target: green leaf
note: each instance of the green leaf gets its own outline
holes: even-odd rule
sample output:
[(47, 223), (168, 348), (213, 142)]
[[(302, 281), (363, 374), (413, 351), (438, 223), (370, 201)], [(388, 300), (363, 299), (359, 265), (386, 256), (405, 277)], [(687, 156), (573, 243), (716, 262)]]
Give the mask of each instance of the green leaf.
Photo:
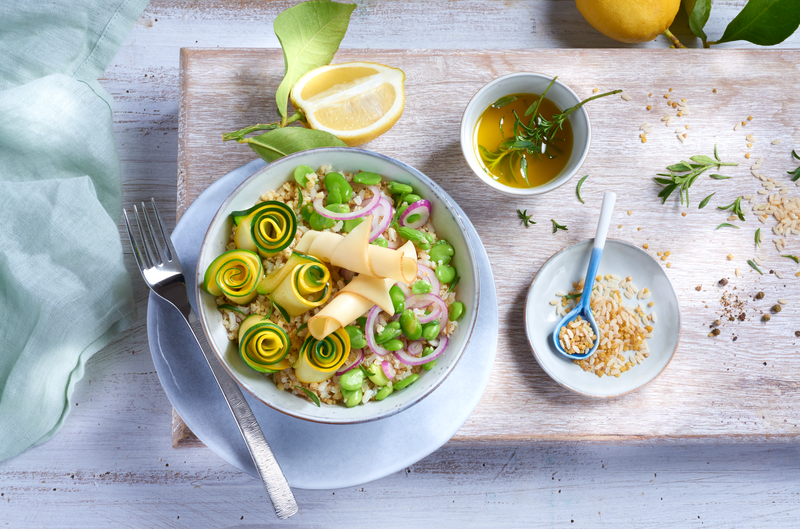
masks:
[(717, 161), (705, 155), (696, 155), (689, 158), (698, 164), (709, 165), (716, 165)]
[(719, 162), (721, 162), (721, 160), (718, 154), (718, 149), (717, 144), (715, 144), (714, 151), (714, 155), (715, 159)]
[(255, 137), (242, 138), (241, 143), (248, 143), (253, 150), (265, 161), (270, 162), (292, 153), (322, 147), (347, 146), (343, 141), (328, 132), (298, 127), (286, 127), (273, 130)]
[(761, 228), (758, 228), (755, 234), (755, 238), (754, 236), (756, 246), (759, 247), (760, 247), (761, 239)]
[(711, 193), (713, 194), (709, 195), (703, 199), (699, 205), (698, 209), (701, 209), (705, 207), (708, 203), (715, 193)]
[(758, 267), (752, 260), (748, 260), (747, 263), (760, 274), (763, 275), (763, 273)]
[(307, 389), (302, 387), (302, 386), (297, 385), (293, 387), (302, 390), (308, 397), (317, 407), (321, 407), (320, 401), (318, 396)]
[(762, 46), (770, 46), (781, 43), (795, 32), (800, 24), (800, 11), (797, 0), (749, 0), (739, 14), (728, 24), (723, 35), (716, 43), (720, 43), (743, 40)]
[(280, 115), (286, 118), (289, 92), (300, 77), (312, 70), (330, 63), (346, 33), (352, 11), (356, 8), (356, 4), (342, 4), (323, 0), (305, 2), (285, 10), (275, 18), (273, 25), (275, 33), (282, 46), (285, 64), (285, 75), (277, 90), (276, 101)]
[(730, 179), (731, 177), (718, 174), (712, 174), (711, 173), (710, 178), (717, 180)]
[(501, 98), (494, 102), (491, 106), (494, 108), (500, 108), (509, 104), (515, 101), (519, 97), (515, 96), (506, 96)]
[(219, 309), (223, 309), (233, 311), (238, 313), (244, 316), (245, 314), (241, 310), (234, 306), (230, 304), (223, 304), (216, 307)]
[(729, 223), (723, 223), (716, 227), (718, 228), (715, 229), (719, 229), (723, 227), (730, 227), (738, 229), (740, 229), (740, 227)]
[(566, 231), (569, 229), (565, 226), (567, 225), (562, 225), (553, 219), (551, 219), (551, 220), (553, 224), (553, 233), (555, 233), (559, 230), (563, 230)]
[(785, 257), (793, 260), (794, 262), (799, 263), (800, 263), (800, 258), (796, 257), (798, 256), (790, 255), (782, 255), (782, 257)]
[[(587, 174), (579, 180), (579, 181), (576, 188), (576, 193), (578, 198), (581, 203), (585, 203), (585, 202), (581, 197), (580, 191), (582, 185), (589, 175)], [(657, 182), (660, 179), (656, 179)], [(667, 181), (668, 184), (671, 181)]]
[(689, 24), (691, 31), (705, 43), (707, 40), (707, 36), (704, 31), (704, 27), (708, 20), (711, 8), (711, 0), (685, 0), (684, 7), (689, 17)]

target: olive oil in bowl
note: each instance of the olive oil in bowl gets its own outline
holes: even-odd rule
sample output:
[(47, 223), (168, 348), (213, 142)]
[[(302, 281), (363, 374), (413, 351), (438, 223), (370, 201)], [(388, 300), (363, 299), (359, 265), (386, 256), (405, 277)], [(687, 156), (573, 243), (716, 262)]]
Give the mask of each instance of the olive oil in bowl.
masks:
[[(573, 130), (568, 118), (550, 135), (543, 137), (541, 143), (535, 145), (525, 139), (526, 133), (543, 122), (552, 121), (554, 116), (563, 113), (561, 109), (549, 99), (536, 94), (519, 93), (500, 98), (482, 112), (475, 127), (474, 138), (474, 148), (483, 169), (493, 180), (506, 186), (525, 189), (543, 185), (557, 178), (568, 163), (573, 150)], [(535, 109), (526, 116), (526, 110)]]

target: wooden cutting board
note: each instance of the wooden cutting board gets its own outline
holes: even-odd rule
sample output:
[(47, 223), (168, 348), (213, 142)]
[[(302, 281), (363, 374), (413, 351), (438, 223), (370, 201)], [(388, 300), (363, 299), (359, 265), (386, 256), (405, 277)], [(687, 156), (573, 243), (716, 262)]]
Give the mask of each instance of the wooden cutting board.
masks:
[[(498, 348), (490, 383), (476, 411), (453, 439), (456, 443), (492, 443), (600, 441), (648, 442), (687, 441), (797, 441), (800, 434), (800, 339), (794, 334), (800, 327), (800, 266), (779, 254), (800, 254), (800, 236), (787, 236), (787, 249), (779, 253), (773, 244), (772, 218), (764, 225), (751, 213), (740, 230), (714, 228), (729, 216), (713, 206), (731, 204), (737, 196), (757, 193), (763, 183), (750, 174), (750, 166), (760, 157), (766, 158), (760, 171), (788, 188), (790, 198), (800, 193), (785, 172), (800, 165), (789, 153), (800, 146), (800, 50), (571, 50), (567, 49), (495, 52), (420, 50), (340, 50), (335, 62), (374, 61), (402, 68), (407, 74), (405, 114), (391, 130), (364, 147), (408, 162), (438, 182), (464, 209), (480, 234), (492, 264), (501, 309)], [(681, 343), (672, 363), (658, 379), (638, 392), (613, 400), (594, 400), (575, 395), (554, 383), (534, 361), (523, 328), (523, 303), (534, 274), (549, 256), (567, 245), (592, 237), (604, 190), (616, 191), (618, 199), (610, 236), (648, 247), (651, 253), (670, 250), (668, 272), (678, 292), (684, 322)], [(486, 188), (469, 170), (459, 150), (459, 122), (466, 103), (481, 86), (498, 76), (517, 71), (535, 71), (558, 76), (581, 97), (621, 87), (631, 100), (613, 96), (589, 104), (593, 146), (579, 175), (590, 174), (582, 189), (585, 206), (576, 199), (574, 181), (540, 198), (511, 199)], [(274, 94), (284, 68), (280, 49), (182, 49), (181, 60), (178, 184), (178, 217), (214, 180), (256, 157), (247, 146), (221, 141), (221, 133), (276, 120)], [(741, 166), (724, 169), (730, 180), (699, 179), (691, 189), (693, 205), (685, 210), (672, 201), (662, 206), (653, 177), (670, 164), (697, 154), (711, 155), (716, 143), (723, 160), (739, 162)], [(709, 324), (722, 316), (721, 295), (726, 289), (745, 301), (746, 321), (725, 321), (720, 337), (708, 338)], [(176, 415), (173, 440), (176, 446), (198, 443)], [(789, 303), (765, 325), (760, 315), (782, 298)], [(526, 230), (517, 218), (516, 209), (527, 209), (538, 223)], [(679, 117), (664, 95), (677, 102), (685, 99), (691, 115)], [(749, 268), (746, 260), (764, 255), (764, 277)], [(711, 192), (717, 192), (710, 206), (698, 211), (696, 204)], [(765, 238), (760, 250), (754, 248), (754, 232), (760, 226)], [(654, 128), (643, 144), (638, 135), (645, 122)], [(553, 235), (550, 218), (570, 227)], [(717, 284), (722, 277), (731, 281), (724, 289)], [(758, 290), (766, 293), (763, 300), (752, 299)], [(685, 142), (678, 141), (676, 129), (686, 134)], [(669, 128), (660, 119), (674, 115)]]

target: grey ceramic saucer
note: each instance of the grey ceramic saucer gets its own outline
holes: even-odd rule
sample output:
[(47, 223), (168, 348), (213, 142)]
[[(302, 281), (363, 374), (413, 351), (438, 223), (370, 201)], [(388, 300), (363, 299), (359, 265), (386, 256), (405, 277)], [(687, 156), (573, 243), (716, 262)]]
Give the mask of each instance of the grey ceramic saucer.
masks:
[[(496, 293), (488, 257), (477, 233), (462, 210), (455, 205), (464, 220), (479, 262), (481, 285), (481, 297), (478, 316), (471, 340), (460, 361), (441, 386), (417, 405), (396, 415), (369, 423), (350, 425), (326, 425), (293, 418), (271, 409), (245, 392), (246, 397), (291, 486), (306, 489), (330, 489), (354, 486), (385, 477), (422, 459), (446, 443), (466, 421), (477, 405), (488, 383), (497, 345), (498, 319)], [(171, 403), (196, 436), (227, 462), (254, 476), (255, 470), (233, 419), (208, 367), (180, 315), (170, 306), (151, 293), (148, 306), (148, 339), (158, 376)], [(186, 276), (189, 292), (193, 292), (196, 264), (200, 246), (210, 222), (224, 200), (245, 179), (265, 164), (262, 160), (255, 160), (229, 173), (210, 186), (186, 211), (174, 231), (172, 237)], [(379, 457), (359, 457), (364, 447), (371, 453), (386, 454)]]

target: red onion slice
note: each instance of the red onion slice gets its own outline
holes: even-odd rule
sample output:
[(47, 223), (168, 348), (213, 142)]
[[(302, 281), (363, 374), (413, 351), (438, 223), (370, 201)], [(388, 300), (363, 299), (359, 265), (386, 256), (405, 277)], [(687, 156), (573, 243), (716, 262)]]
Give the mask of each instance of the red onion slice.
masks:
[(364, 354), (363, 349), (358, 349), (358, 358), (349, 366), (335, 373), (338, 377), (348, 372), (360, 364), (364, 358)]
[[(414, 229), (418, 229), (424, 226), (429, 220), (431, 213), (431, 203), (426, 199), (421, 199), (409, 205), (405, 211), (400, 215), (399, 224), (402, 226)], [(408, 222), (407, 218), (416, 214), (420, 218), (412, 222)]]
[(373, 214), (372, 230), (369, 237), (369, 242), (372, 242), (381, 236), (384, 231), (388, 228), (392, 220), (393, 214), (393, 209), (390, 202), (385, 197), (381, 197), (378, 206), (374, 209)]
[(342, 278), (346, 281), (352, 281), (354, 278), (355, 274), (353, 271), (343, 268), (341, 268), (339, 273)]
[(391, 352), (385, 349), (376, 343), (374, 331), (378, 316), (381, 310), (376, 304), (370, 311), (367, 318), (365, 333), (368, 345), (374, 353), (380, 356), (385, 356)]
[(373, 193), (371, 200), (363, 209), (348, 213), (336, 213), (326, 209), (323, 205), (323, 198), (314, 198), (313, 205), (317, 213), (326, 218), (345, 221), (363, 217), (371, 214), (378, 205), (381, 199), (380, 188), (377, 186), (367, 186)]
[(381, 365), (384, 373), (389, 380), (392, 380), (395, 376), (395, 370), (392, 364), (388, 361), (384, 360)]
[(438, 295), (440, 291), (440, 283), (434, 271), (430, 268), (424, 265), (418, 263), (417, 268), (418, 268), (417, 277), (426, 280), (430, 282), (432, 286), (431, 292)]
[(425, 308), (435, 304), (439, 311), (433, 309), (430, 314), (429, 314), (418, 317), (418, 321), (422, 324), (428, 323), (437, 319), (447, 314), (447, 305), (438, 295), (430, 294), (425, 294), (423, 295), (416, 295), (406, 299), (406, 308), (416, 309), (417, 308)]
[(423, 351), (423, 346), (421, 340), (411, 342), (408, 346), (408, 351), (412, 356), (416, 356), (420, 355)]
[(430, 356), (422, 357), (415, 357), (402, 350), (396, 351), (394, 353), (396, 358), (401, 362), (407, 365), (416, 366), (425, 364), (434, 360), (440, 356), (445, 350), (449, 341), (448, 337), (444, 336), (440, 339), (439, 344)]

